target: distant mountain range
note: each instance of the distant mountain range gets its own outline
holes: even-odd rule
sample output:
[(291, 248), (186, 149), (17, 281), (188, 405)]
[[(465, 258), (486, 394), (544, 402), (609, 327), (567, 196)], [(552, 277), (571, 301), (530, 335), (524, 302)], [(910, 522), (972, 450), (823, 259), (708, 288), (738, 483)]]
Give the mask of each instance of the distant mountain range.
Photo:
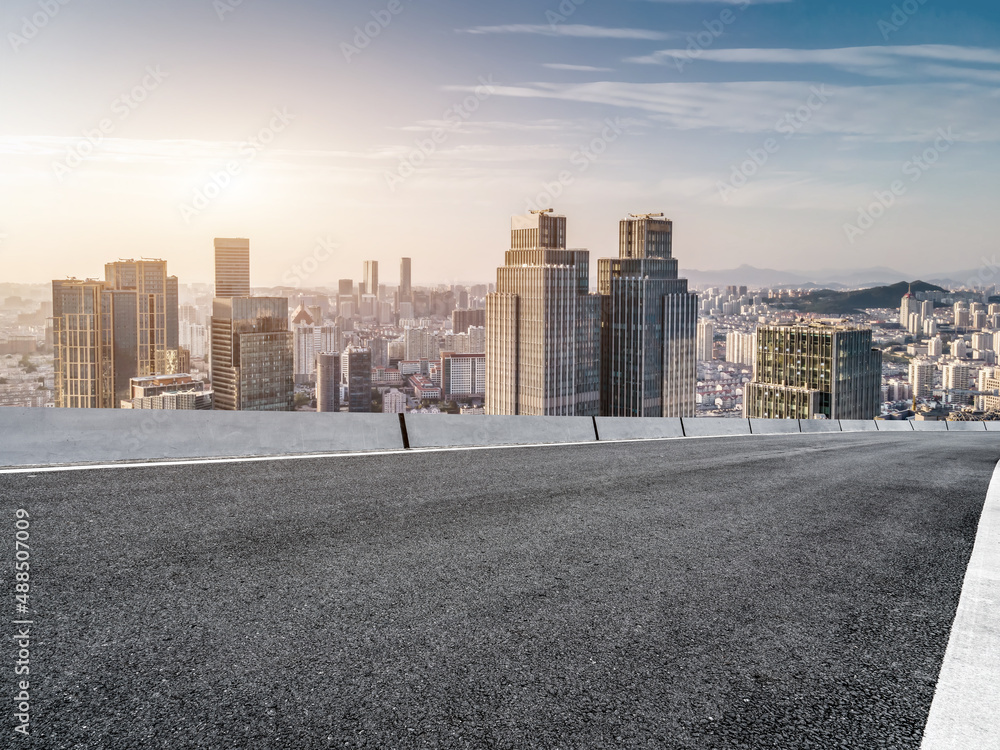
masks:
[(892, 285), (845, 292), (826, 289), (816, 291), (783, 304), (789, 308), (808, 313), (839, 315), (849, 315), (866, 309), (899, 307), (901, 299), (911, 287), (913, 292), (937, 291), (944, 292), (948, 290), (932, 284), (919, 281), (911, 283), (903, 282)]
[[(682, 278), (686, 278), (693, 284), (701, 287), (734, 285), (761, 288), (821, 288), (837, 290), (885, 286), (916, 278), (915, 274), (908, 274), (888, 267), (874, 267), (862, 269), (826, 269), (814, 271), (780, 271), (772, 269), (763, 269), (744, 264), (736, 269), (713, 271), (683, 270), (680, 274)], [(922, 275), (927, 282), (946, 288), (963, 286), (973, 279), (978, 279), (979, 269), (928, 274)], [(995, 282), (1000, 283), (999, 273)]]

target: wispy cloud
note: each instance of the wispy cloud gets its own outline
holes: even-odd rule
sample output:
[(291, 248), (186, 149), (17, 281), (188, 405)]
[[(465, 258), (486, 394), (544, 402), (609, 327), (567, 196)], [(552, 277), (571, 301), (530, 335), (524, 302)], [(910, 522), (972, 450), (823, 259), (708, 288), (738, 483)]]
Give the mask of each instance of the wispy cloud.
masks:
[(494, 26), (480, 26), (458, 30), (463, 33), (476, 34), (529, 34), (556, 37), (598, 38), (615, 39), (652, 40), (657, 41), (678, 38), (681, 34), (644, 29), (600, 27), (596, 26), (573, 24), (509, 24)]
[[(697, 56), (700, 60), (737, 64), (806, 65), (823, 65), (843, 71), (867, 76), (892, 78), (937, 77), (988, 81), (995, 82), (999, 71), (963, 67), (964, 64), (1000, 65), (1000, 52), (990, 49), (942, 45), (917, 45), (913, 46), (877, 46), (822, 49), (766, 48), (710, 49), (700, 51)], [(645, 64), (671, 64), (678, 60), (690, 60), (691, 52), (683, 49), (658, 50), (650, 55), (627, 58), (626, 62)]]
[(614, 69), (605, 67), (598, 67), (586, 65), (565, 64), (561, 63), (544, 63), (543, 66), (550, 69), (567, 71), (590, 72), (610, 72)]
[[(679, 130), (712, 130), (746, 133), (772, 133), (782, 118), (802, 108), (812, 95), (815, 84), (799, 82), (638, 83), (605, 81), (576, 84), (540, 83), (498, 87), (495, 96), (546, 99), (616, 107), (633, 113), (638, 109), (665, 128)], [(823, 106), (821, 115), (812, 118), (797, 132), (802, 135), (831, 134), (860, 141), (897, 142), (921, 141), (952, 122), (962, 124), (956, 135), (960, 141), (996, 142), (1000, 137), (993, 124), (1000, 118), (1000, 97), (995, 96), (993, 87), (961, 82), (919, 83), (867, 86), (825, 86), (829, 101)], [(901, 111), (906, 113), (905, 121), (900, 118)]]

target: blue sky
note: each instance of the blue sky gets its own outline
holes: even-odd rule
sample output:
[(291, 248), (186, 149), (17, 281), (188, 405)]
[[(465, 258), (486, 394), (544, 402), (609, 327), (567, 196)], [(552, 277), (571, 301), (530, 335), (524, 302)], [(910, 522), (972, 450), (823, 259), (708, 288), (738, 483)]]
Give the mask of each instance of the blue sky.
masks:
[(641, 0), (494, 3), (229, 0), (121, 1), (99, 0), (8, 0), (0, 11), (0, 250), (5, 281), (98, 275), (105, 261), (121, 257), (165, 257), (183, 281), (209, 281), (214, 236), (250, 236), (254, 283), (324, 284), (360, 274), (363, 259), (379, 259), (391, 284), (401, 255), (413, 256), (415, 283), (491, 280), (507, 246), (510, 214), (552, 206), (569, 217), (569, 242), (599, 257), (616, 254), (617, 221), (628, 212), (663, 211), (675, 221), (675, 252), (683, 268), (716, 269), (748, 264), (792, 270), (890, 265), (909, 275), (976, 267), (993, 254), (1000, 69), (1000, 11), (986, 2), (660, 2)]

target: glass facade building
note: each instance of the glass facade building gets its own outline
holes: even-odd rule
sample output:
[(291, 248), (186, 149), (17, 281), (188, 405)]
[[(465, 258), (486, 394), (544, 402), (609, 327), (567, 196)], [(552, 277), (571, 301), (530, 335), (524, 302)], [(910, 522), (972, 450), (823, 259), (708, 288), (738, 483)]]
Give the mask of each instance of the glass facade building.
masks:
[(288, 300), (284, 298), (260, 297), (235, 297), (214, 299), (212, 323), (211, 375), (215, 398), (215, 410), (266, 411), (292, 411), (294, 396), (293, 373), (293, 334), (288, 327)]
[(785, 326), (762, 326), (757, 329), (757, 346), (753, 381), (745, 386), (744, 411), (747, 417), (777, 419), (873, 419), (881, 413), (882, 353), (872, 347), (871, 329), (817, 323)]

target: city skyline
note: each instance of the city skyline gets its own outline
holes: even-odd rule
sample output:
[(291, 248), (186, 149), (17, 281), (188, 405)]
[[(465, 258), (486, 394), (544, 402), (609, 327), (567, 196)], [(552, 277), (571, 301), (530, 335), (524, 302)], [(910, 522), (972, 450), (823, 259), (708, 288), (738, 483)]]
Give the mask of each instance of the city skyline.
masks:
[[(106, 257), (167, 257), (177, 276), (195, 284), (212, 278), (200, 254), (207, 238), (254, 237), (258, 286), (328, 286), (369, 259), (381, 263), (391, 284), (400, 257), (414, 258), (413, 284), (469, 282), (492, 277), (493, 255), (506, 247), (505, 217), (540, 207), (579, 217), (566, 242), (601, 257), (615, 254), (615, 222), (630, 210), (664, 210), (682, 229), (686, 269), (731, 269), (744, 264), (788, 270), (893, 266), (913, 277), (941, 271), (942, 248), (958, 268), (978, 268), (989, 257), (990, 182), (984, 165), (996, 158), (994, 82), (1000, 74), (1000, 11), (987, 3), (843, 3), (824, 9), (802, 1), (514, 3), (485, 7), (454, 3), (248, 3), (183, 0), (172, 4), (101, 2), (42, 5), (16, 0), (0, 10), (3, 99), (14, 104), (0, 113), (0, 254), (10, 281), (45, 282), (53, 265), (81, 278)], [(311, 259), (315, 272), (296, 273)]]

